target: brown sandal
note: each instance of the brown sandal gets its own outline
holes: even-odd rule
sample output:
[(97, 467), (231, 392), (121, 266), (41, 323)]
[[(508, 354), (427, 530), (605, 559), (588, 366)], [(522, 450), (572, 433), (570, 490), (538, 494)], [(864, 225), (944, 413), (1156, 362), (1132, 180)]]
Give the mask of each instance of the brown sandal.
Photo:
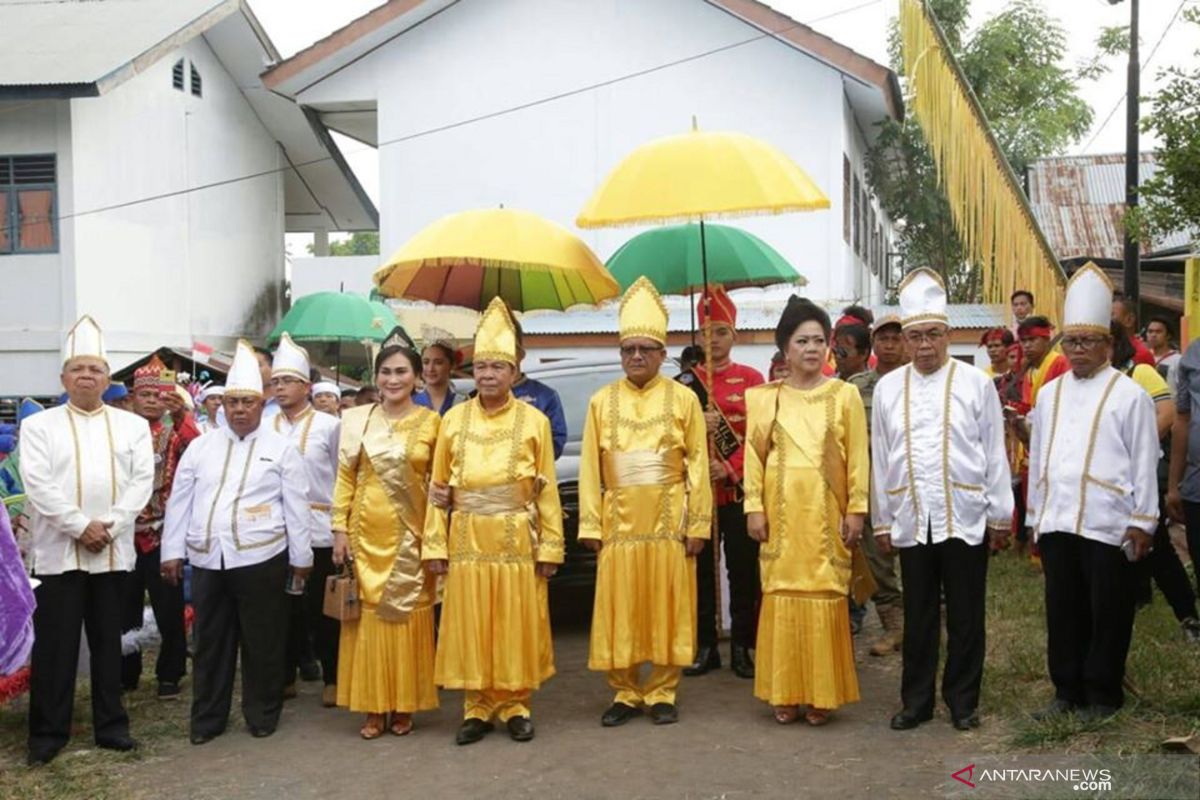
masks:
[(365, 740), (371, 740), (376, 739), (383, 735), (386, 722), (386, 715), (382, 714), (368, 714), (367, 720), (360, 730), (360, 736)]
[(811, 726), (818, 727), (829, 723), (831, 711), (817, 708), (809, 708), (804, 715), (805, 721)]
[(783, 725), (795, 723), (799, 715), (799, 707), (795, 705), (791, 706), (773, 706), (773, 712), (774, 718), (777, 723)]
[(390, 733), (395, 736), (404, 736), (410, 733), (413, 729), (412, 715), (408, 713), (393, 712), (389, 729)]

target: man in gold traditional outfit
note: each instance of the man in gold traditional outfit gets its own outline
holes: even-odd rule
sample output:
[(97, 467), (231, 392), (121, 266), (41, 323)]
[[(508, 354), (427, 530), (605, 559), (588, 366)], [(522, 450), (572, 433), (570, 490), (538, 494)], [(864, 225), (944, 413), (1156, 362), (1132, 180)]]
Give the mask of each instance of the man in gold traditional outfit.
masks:
[(474, 362), (477, 396), (448, 410), (443, 420), (433, 459), (431, 478), (435, 489), (450, 486), (450, 509), (432, 503), (426, 517), (422, 556), (432, 574), (447, 574), (434, 678), (442, 687), (465, 690), (464, 721), (455, 740), (461, 745), (477, 742), (492, 729), (493, 716), (505, 723), (513, 740), (528, 741), (535, 735), (530, 716), (530, 694), (554, 673), (546, 582), (564, 558), (561, 507), (556, 483), (552, 437), (549, 419), (530, 404), (516, 401), (510, 389), (517, 375), (517, 344), (515, 323), (507, 306), (497, 297), (483, 313), (475, 339)]
[[(678, 720), (675, 697), (682, 670), (693, 662), (696, 636), (696, 556), (710, 536), (712, 500), (703, 412), (693, 391), (658, 374), (665, 356), (668, 314), (651, 282), (641, 277), (626, 292), (620, 307), (620, 352), (625, 377), (604, 387), (591, 397), (583, 435), (579, 483), (580, 520), (579, 541), (599, 555), (588, 668), (607, 671), (609, 684), (617, 692), (613, 703), (600, 720), (605, 727), (621, 726), (647, 706), (654, 724), (669, 724)], [(641, 662), (652, 664), (648, 677), (641, 681), (639, 671)]]

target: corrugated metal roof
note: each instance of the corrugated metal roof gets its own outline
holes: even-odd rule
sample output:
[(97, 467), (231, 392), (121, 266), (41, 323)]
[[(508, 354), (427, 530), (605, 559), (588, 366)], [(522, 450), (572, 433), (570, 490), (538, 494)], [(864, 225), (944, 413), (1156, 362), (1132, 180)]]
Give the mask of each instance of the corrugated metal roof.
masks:
[[(615, 301), (595, 309), (581, 308), (565, 312), (532, 312), (521, 317), (523, 332), (530, 335), (604, 334), (618, 332), (618, 307)], [(738, 329), (745, 331), (774, 330), (792, 290), (785, 288), (730, 293), (738, 307)], [(948, 308), (951, 326), (955, 328), (983, 329), (1006, 325), (1004, 307), (979, 304), (951, 304)], [(669, 332), (685, 332), (691, 330), (691, 303), (687, 297), (669, 296), (663, 298), (669, 314)], [(835, 320), (849, 301), (828, 301), (821, 304)], [(876, 319), (888, 314), (899, 315), (899, 306), (872, 306)]]
[[(1028, 169), (1029, 200), (1035, 216), (1060, 260), (1083, 257), (1121, 259), (1123, 254), (1124, 230), (1121, 223), (1124, 214), (1125, 194), (1125, 158), (1123, 154), (1049, 158), (1036, 161)], [(1143, 254), (1187, 244), (1192, 237), (1185, 231), (1143, 244)], [(1139, 182), (1145, 182), (1157, 172), (1154, 153), (1141, 153), (1139, 163)]]
[(4, 43), (0, 50), (0, 85), (12, 86), (95, 83), (168, 40), (205, 16), (226, 6), (228, 14), (237, 9), (238, 3), (227, 0), (66, 0), (60, 2), (31, 2), (27, 0), (0, 0), (0, 30), (4, 31)]

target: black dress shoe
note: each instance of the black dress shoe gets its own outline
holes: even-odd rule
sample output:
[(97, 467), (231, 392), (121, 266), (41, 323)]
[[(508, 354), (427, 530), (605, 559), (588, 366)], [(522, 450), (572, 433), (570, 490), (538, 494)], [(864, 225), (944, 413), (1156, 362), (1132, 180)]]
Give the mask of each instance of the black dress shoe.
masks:
[(193, 745), (202, 745), (211, 741), (217, 737), (220, 733), (202, 733), (194, 732), (190, 734), (190, 743)]
[(928, 721), (932, 718), (932, 714), (920, 715), (907, 709), (903, 709), (892, 717), (890, 724), (891, 729), (900, 731), (913, 729), (917, 727), (922, 723)]
[(642, 714), (642, 709), (637, 707), (618, 702), (614, 702), (613, 704), (602, 716), (601, 722), (603, 727), (615, 727), (623, 725), (633, 718)]
[(44, 765), (48, 764), (56, 758), (62, 748), (46, 748), (48, 749), (30, 750), (27, 757), (27, 765), (31, 767)]
[(731, 664), (733, 672), (740, 678), (747, 679), (753, 679), (755, 676), (755, 665), (749, 648), (742, 646), (735, 645), (732, 647)]
[(1119, 710), (1117, 707), (1100, 704), (1092, 704), (1081, 709), (1077, 712), (1077, 716), (1080, 722), (1087, 724), (1101, 722), (1117, 714)]
[(977, 714), (972, 713), (966, 716), (953, 718), (952, 724), (955, 729), (961, 731), (967, 731), (979, 727), (980, 723)]
[(271, 736), (275, 731), (274, 727), (269, 728), (256, 726), (249, 726), (249, 733), (255, 738), (263, 738)]
[(491, 722), (475, 718), (469, 718), (464, 721), (456, 735), (456, 743), (459, 745), (465, 745), (475, 743), (483, 739), (486, 734), (492, 731), (495, 728)]
[(161, 682), (158, 684), (157, 699), (164, 701), (180, 699), (181, 694), (181, 689), (178, 683), (168, 682)]
[(1044, 708), (1031, 714), (1032, 719), (1039, 722), (1046, 721), (1068, 714), (1075, 710), (1074, 704), (1068, 701), (1056, 697), (1053, 701)]
[(319, 663), (314, 659), (301, 662), (299, 666), (299, 673), (301, 681), (310, 682), (320, 680), (322, 676), (322, 671)]
[(138, 746), (136, 741), (127, 734), (122, 736), (114, 736), (96, 740), (96, 744), (99, 748), (123, 752), (133, 751)]
[(521, 716), (516, 716), (509, 719), (506, 724), (509, 733), (512, 740), (520, 742), (526, 742), (533, 739), (535, 734), (533, 722), (527, 717)]
[(696, 676), (703, 675), (710, 671), (721, 667), (721, 661), (719, 652), (716, 646), (703, 646), (698, 649), (696, 657), (692, 665), (683, 669), (684, 676)]
[(669, 703), (656, 703), (651, 706), (649, 714), (652, 722), (656, 725), (663, 725), (676, 723), (678, 720), (678, 711), (676, 705)]

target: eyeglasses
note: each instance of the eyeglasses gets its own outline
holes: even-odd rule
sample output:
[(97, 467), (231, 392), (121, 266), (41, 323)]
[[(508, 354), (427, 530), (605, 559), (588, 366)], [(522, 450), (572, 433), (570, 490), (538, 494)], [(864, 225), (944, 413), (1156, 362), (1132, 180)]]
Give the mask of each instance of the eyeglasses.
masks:
[(946, 337), (946, 331), (940, 327), (925, 331), (905, 331), (904, 336), (908, 343), (915, 345), (925, 342), (936, 344)]
[(623, 357), (632, 357), (636, 355), (649, 355), (663, 351), (665, 348), (660, 345), (621, 345), (620, 352)]
[(1065, 350), (1075, 350), (1092, 349), (1107, 342), (1107, 337), (1095, 336), (1077, 337), (1065, 336), (1060, 341), (1061, 347)]
[(287, 376), (278, 376), (280, 377), (275, 377), (270, 380), (270, 386), (291, 386), (305, 382), (295, 377)]

